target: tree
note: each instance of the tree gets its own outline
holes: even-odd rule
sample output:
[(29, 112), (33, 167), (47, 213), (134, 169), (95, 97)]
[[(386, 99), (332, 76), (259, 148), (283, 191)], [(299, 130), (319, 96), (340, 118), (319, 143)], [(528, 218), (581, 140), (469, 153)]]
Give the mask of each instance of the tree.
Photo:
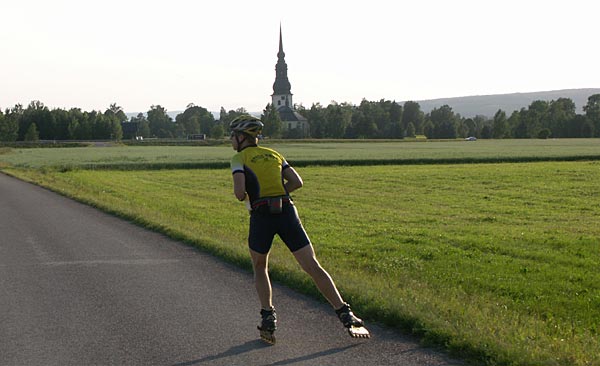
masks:
[(565, 137), (593, 137), (594, 132), (594, 128), (593, 124), (586, 115), (576, 115), (570, 122), (568, 125)]
[[(573, 120), (576, 114), (576, 107), (573, 101), (568, 98), (559, 98), (558, 100), (554, 100), (550, 102), (545, 123), (542, 123), (543, 127), (550, 130), (553, 137), (566, 137), (567, 127)], [(571, 136), (574, 137), (581, 137), (579, 136)]]
[[(396, 138), (403, 138), (405, 134), (408, 135), (407, 131), (408, 127), (407, 125), (405, 129), (402, 123), (403, 111), (403, 107), (394, 101), (393, 101), (389, 107), (389, 116), (391, 124), (391, 131), (389, 137)], [(414, 123), (413, 126), (414, 129)]]
[(546, 128), (542, 128), (538, 133), (538, 136), (536, 136), (540, 139), (546, 139), (550, 137), (551, 133), (550, 129)]
[(263, 135), (268, 136), (272, 138), (280, 138), (282, 129), (282, 122), (278, 112), (274, 106), (270, 103), (268, 103), (262, 113), (261, 119), (264, 124)]
[(214, 115), (205, 108), (190, 103), (184, 112), (176, 116), (176, 122), (178, 130), (182, 131), (183, 137), (188, 135), (201, 133), (204, 134), (209, 135), (215, 124)]
[(481, 138), (486, 139), (490, 139), (492, 138), (493, 130), (493, 126), (490, 124), (488, 123), (484, 125), (481, 130)]
[(7, 110), (6, 117), (0, 109), (0, 141), (4, 141), (11, 142), (16, 141), (18, 134), (18, 128), (19, 128), (17, 119), (12, 117)]
[(147, 114), (147, 118), (150, 130), (151, 136), (155, 136), (161, 138), (170, 138), (174, 137), (175, 125), (172, 120), (170, 116), (168, 116), (166, 109), (158, 105), (153, 105)]
[(39, 135), (37, 127), (35, 123), (31, 123), (28, 128), (24, 136), (24, 141), (38, 141), (39, 139)]
[(111, 103), (109, 107), (105, 112), (105, 115), (110, 115), (115, 116), (119, 123), (126, 122), (128, 118), (127, 117), (122, 108), (115, 103)]
[(588, 103), (582, 108), (585, 112), (587, 118), (593, 127), (594, 130), (593, 135), (595, 137), (600, 137), (600, 94), (594, 94), (588, 98)]
[(378, 102), (370, 102), (371, 106), (372, 119), (377, 127), (375, 135), (369, 137), (381, 138), (385, 138), (390, 136), (391, 132), (391, 122), (389, 110), (391, 109), (392, 102), (382, 99)]
[(104, 114), (104, 123), (106, 123), (108, 127), (109, 133), (107, 137), (112, 140), (121, 140), (123, 136), (122, 124), (127, 122), (127, 117), (120, 106), (113, 102), (109, 107)]
[(409, 123), (406, 130), (406, 137), (415, 137), (416, 135), (416, 130), (413, 123), (411, 122), (409, 122)]
[(225, 135), (225, 130), (222, 124), (219, 122), (220, 123), (216, 123), (211, 130), (210, 135), (211, 138), (216, 139), (222, 139)]
[(466, 133), (467, 134), (462, 137), (469, 137), (471, 136), (479, 138), (480, 136), (479, 130), (477, 122), (473, 119), (472, 118), (468, 118), (461, 122), (465, 129), (466, 127)]
[(521, 119), (522, 128), (525, 130), (521, 131), (523, 133), (522, 138), (537, 138), (540, 130), (544, 127), (544, 123), (547, 119), (549, 107), (549, 103), (546, 101), (538, 100), (531, 103), (531, 104), (527, 110), (521, 110), (522, 114), (520, 119)]
[[(469, 126), (466, 122), (466, 120), (461, 118), (459, 114), (457, 114), (456, 119), (456, 125), (457, 137), (467, 138), (465, 137), (471, 136), (471, 134), (469, 134), (470, 130)], [(471, 121), (473, 120), (469, 119), (467, 119)]]
[(305, 115), (308, 121), (311, 137), (316, 138), (321, 138), (325, 137), (325, 128), (326, 122), (325, 111), (320, 103), (315, 103), (317, 104), (313, 104), (309, 110), (305, 111)]
[(348, 126), (350, 125), (352, 117), (352, 110), (346, 105), (341, 105), (334, 102), (325, 109), (324, 114), (326, 122), (324, 128), (324, 137), (340, 139), (344, 137)]
[(75, 140), (82, 140), (88, 138), (87, 136), (83, 136), (84, 134), (84, 130), (87, 126), (84, 120), (85, 116), (81, 109), (77, 108), (72, 108), (68, 111), (69, 121), (67, 127), (68, 135), (68, 139)]
[(423, 125), (423, 134), (428, 138), (435, 138), (435, 127), (432, 121), (428, 119), (426, 119)]
[(508, 123), (506, 113), (500, 109), (499, 109), (494, 116), (493, 120), (492, 135), (493, 139), (500, 139), (505, 138), (508, 132)]
[(434, 138), (453, 139), (457, 137), (457, 120), (455, 115), (451, 107), (447, 105), (444, 105), (438, 108), (434, 108), (430, 113), (430, 119), (433, 124), (434, 128)]
[(352, 115), (352, 124), (354, 136), (351, 136), (357, 138), (372, 138), (376, 136), (378, 131), (377, 127), (378, 127), (375, 121), (375, 117), (377, 116), (377, 111), (374, 110), (373, 104), (365, 99), (363, 99)]
[(76, 118), (79, 124), (77, 131), (78, 139), (85, 140), (94, 139), (94, 131), (95, 113), (83, 112), (79, 109), (71, 109), (71, 118)]
[(121, 122), (117, 119), (119, 118), (112, 118), (110, 121), (111, 127), (111, 131), (110, 138), (113, 140), (119, 141), (122, 139), (123, 135), (122, 127)]
[[(175, 118), (175, 122), (177, 125), (178, 136), (184, 137), (200, 133), (204, 133), (208, 134), (214, 123), (214, 119), (208, 110), (190, 103), (187, 107), (186, 110), (179, 114)], [(205, 114), (210, 114), (210, 119), (207, 124), (205, 121), (205, 126), (201, 126), (200, 120), (204, 118)]]
[(137, 124), (137, 136), (146, 137), (150, 137), (151, 133), (148, 120), (146, 118), (143, 113), (138, 113), (138, 115), (134, 118), (132, 118), (132, 122), (136, 122)]
[(222, 123), (227, 123), (227, 124), (231, 121), (227, 121), (227, 112), (224, 107), (221, 106), (220, 110), (219, 119), (221, 122)]
[(421, 111), (420, 106), (418, 102), (408, 101), (404, 103), (402, 116), (401, 120), (403, 130), (407, 129), (409, 123), (412, 123), (415, 128), (416, 133), (419, 134), (423, 132), (424, 113)]
[(527, 125), (525, 117), (527, 112), (526, 108), (522, 108), (519, 112), (515, 111), (509, 119), (509, 122), (512, 127), (511, 131), (514, 138), (520, 139), (527, 138)]
[(41, 102), (36, 100), (31, 102), (23, 112), (22, 118), (20, 119), (19, 132), (19, 140), (23, 140), (32, 123), (36, 123), (36, 130), (38, 134), (38, 138), (47, 139), (54, 139), (54, 124), (53, 117), (47, 107)]
[(98, 139), (105, 140), (110, 139), (110, 125), (104, 117), (104, 115), (99, 111), (91, 111), (89, 112), (85, 112), (86, 118), (89, 124), (90, 132), (89, 139)]
[[(391, 124), (390, 122), (389, 131), (389, 138), (400, 139), (404, 138), (406, 136), (410, 136), (408, 129), (410, 127), (406, 126), (408, 127), (404, 130), (402, 124), (401, 120), (401, 116), (399, 119), (394, 119), (390, 113)], [(412, 128), (413, 128), (412, 135), (414, 135), (414, 125), (413, 123)]]
[(53, 109), (50, 113), (52, 116), (52, 120), (54, 124), (54, 129), (53, 135), (47, 137), (50, 139), (61, 140), (66, 140), (70, 139), (69, 125), (71, 121), (71, 119), (68, 111), (61, 109)]

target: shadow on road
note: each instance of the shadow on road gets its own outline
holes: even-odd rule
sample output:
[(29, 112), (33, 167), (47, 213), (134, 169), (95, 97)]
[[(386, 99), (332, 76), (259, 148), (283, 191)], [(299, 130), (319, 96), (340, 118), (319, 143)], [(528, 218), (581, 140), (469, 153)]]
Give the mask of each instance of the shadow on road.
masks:
[[(253, 340), (237, 346), (232, 347), (224, 352), (214, 355), (212, 355), (199, 359), (175, 364), (171, 366), (192, 366), (220, 359), (239, 355), (258, 349), (272, 347), (259, 340)], [(311, 354), (289, 359), (282, 360), (277, 362), (265, 365), (266, 366), (276, 366), (293, 364), (299, 362), (311, 360), (341, 352), (357, 346), (359, 344), (354, 344), (343, 347), (334, 348)]]
[(238, 355), (258, 349), (270, 347), (270, 346), (259, 340), (253, 340), (237, 346), (232, 347), (229, 349), (221, 353), (215, 355), (211, 355), (200, 359), (175, 364), (172, 366), (190, 366), (219, 359)]
[(277, 362), (265, 365), (266, 366), (273, 366), (288, 365), (293, 364), (299, 362), (311, 360), (341, 352), (342, 352), (351, 348), (358, 346), (358, 344), (354, 344), (343, 347), (334, 348), (318, 352), (308, 355), (298, 357), (279, 361)]

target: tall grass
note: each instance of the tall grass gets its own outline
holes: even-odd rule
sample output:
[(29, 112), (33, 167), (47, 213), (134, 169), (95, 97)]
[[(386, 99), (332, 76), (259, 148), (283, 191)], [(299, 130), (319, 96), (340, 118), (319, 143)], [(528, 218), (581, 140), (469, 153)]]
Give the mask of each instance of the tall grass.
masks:
[[(302, 218), (322, 262), (334, 277), (345, 295), (363, 315), (421, 335), (425, 341), (444, 346), (456, 354), (479, 363), (513, 365), (599, 365), (600, 287), (599, 218), (600, 214), (600, 162), (547, 162), (543, 163), (352, 167), (312, 167), (298, 169), (306, 184), (295, 196)], [(13, 173), (192, 243), (246, 267), (249, 263), (245, 241), (248, 217), (243, 206), (233, 199), (229, 170), (113, 171), (31, 171), (12, 169)], [(271, 268), (275, 278), (317, 296), (316, 290), (282, 245), (275, 245)]]

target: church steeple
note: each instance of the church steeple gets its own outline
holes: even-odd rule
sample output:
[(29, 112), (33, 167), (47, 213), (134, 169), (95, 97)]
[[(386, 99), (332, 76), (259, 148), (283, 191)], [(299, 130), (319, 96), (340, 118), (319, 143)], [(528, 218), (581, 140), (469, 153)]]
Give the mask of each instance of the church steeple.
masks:
[(283, 50), (282, 36), (282, 32), (281, 25), (280, 23), (280, 27), (279, 44), (279, 51), (277, 55), (278, 56), (278, 60), (284, 60), (285, 54)]
[(285, 54), (283, 50), (282, 31), (280, 23), (279, 46), (279, 50), (277, 54), (278, 60), (275, 67), (276, 73), (276, 77), (273, 86), (272, 104), (275, 108), (279, 109), (285, 106), (292, 108), (293, 106), (292, 100), (291, 85), (288, 79), (287, 72), (287, 65), (285, 61)]

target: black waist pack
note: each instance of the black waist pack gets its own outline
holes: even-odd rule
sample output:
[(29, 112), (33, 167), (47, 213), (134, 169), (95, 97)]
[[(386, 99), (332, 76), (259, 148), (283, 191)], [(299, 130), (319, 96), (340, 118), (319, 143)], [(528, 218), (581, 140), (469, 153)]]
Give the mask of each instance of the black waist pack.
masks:
[(282, 197), (274, 197), (268, 199), (267, 204), (269, 211), (270, 214), (281, 214), (282, 212), (283, 207)]

